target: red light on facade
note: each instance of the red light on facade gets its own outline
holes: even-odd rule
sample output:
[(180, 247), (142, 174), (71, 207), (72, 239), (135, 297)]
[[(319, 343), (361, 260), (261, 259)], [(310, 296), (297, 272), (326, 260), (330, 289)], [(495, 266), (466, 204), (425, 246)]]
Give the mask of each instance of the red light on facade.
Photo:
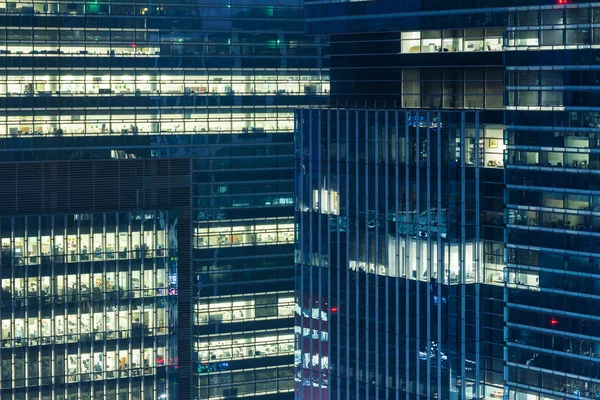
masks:
[(338, 311), (338, 308), (336, 307), (332, 307), (331, 310), (332, 313), (334, 313)]
[(558, 4), (567, 4), (567, 0), (558, 0)]
[(551, 325), (556, 325), (558, 324), (558, 320), (557, 320), (554, 318), (552, 318), (550, 322), (551, 322)]
[[(130, 45), (132, 46), (130, 47), (136, 48), (137, 46), (138, 45), (134, 43)], [(561, 1), (565, 1), (563, 0), (558, 0)]]

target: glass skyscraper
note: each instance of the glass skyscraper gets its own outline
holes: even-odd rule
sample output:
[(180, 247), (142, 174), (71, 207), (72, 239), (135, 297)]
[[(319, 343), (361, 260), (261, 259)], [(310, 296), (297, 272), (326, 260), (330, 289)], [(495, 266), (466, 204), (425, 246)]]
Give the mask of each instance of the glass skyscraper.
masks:
[(308, 32), (331, 40), (331, 109), (299, 110), (296, 152), (298, 240), (296, 250), (296, 397), (301, 399), (406, 398), (546, 400), (600, 398), (600, 339), (597, 328), (600, 249), (596, 242), (599, 225), (596, 206), (600, 180), (596, 172), (598, 123), (597, 75), (599, 4), (574, 1), (525, 1), (508, 4), (502, 1), (480, 2), (308, 2), (306, 6)]
[[(170, 255), (177, 250), (175, 218), (161, 211), (138, 213), (114, 213), (31, 215), (2, 219), (2, 392), (8, 394), (11, 387), (43, 386), (42, 397), (74, 397), (79, 383), (83, 391), (90, 390), (90, 382), (107, 380), (103, 396), (117, 399), (117, 379), (120, 390), (130, 382), (135, 386), (143, 382), (143, 391), (158, 396), (167, 392), (167, 366), (173, 363), (177, 347), (168, 339), (177, 313), (172, 308), (177, 304), (168, 296), (174, 289), (168, 280), (176, 271), (176, 264), (170, 261)], [(36, 397), (37, 388), (29, 391), (30, 397)]]
[(481, 187), (477, 164), (470, 161), (469, 144), (485, 136), (486, 125), (480, 123), (478, 111), (458, 112), (357, 109), (306, 110), (298, 114), (301, 120), (297, 145), (299, 179), (298, 184), (298, 280), (297, 334), (299, 339), (297, 398), (395, 398), (401, 391), (424, 398), (448, 398), (472, 394), (480, 373), (477, 367), (482, 359), (476, 346), (478, 331), (477, 283), (483, 281), (483, 264), (480, 259), (481, 239), (477, 227), (481, 206), (475, 195)]
[[(189, 224), (189, 160), (133, 160), (123, 163), (107, 159), (90, 160), (1, 162), (2, 180), (0, 185), (6, 201), (2, 201), (0, 278), (1, 354), (1, 396), (10, 399), (149, 398), (166, 398), (177, 391), (178, 340), (178, 275), (180, 262), (189, 261), (189, 240), (184, 234)], [(44, 153), (30, 150), (31, 158), (41, 157)], [(165, 176), (170, 176), (171, 182), (157, 184)]]
[(0, 189), (1, 285), (0, 398), (5, 399), (200, 399), (249, 396), (280, 399), (290, 397), (293, 389), (293, 109), (322, 102), (328, 93), (327, 44), (303, 35), (303, 11), (300, 1), (113, 2), (100, 0), (87, 2), (0, 2)]
[(600, 187), (598, 141), (600, 130), (597, 62), (600, 34), (600, 5), (583, 3), (557, 7), (533, 7), (509, 13), (505, 51), (507, 75), (507, 119), (506, 211), (507, 279), (505, 297), (507, 311), (505, 319), (507, 382), (511, 392), (521, 393), (524, 398), (545, 396), (549, 398), (600, 398), (600, 337), (598, 333), (600, 302), (597, 293), (600, 286), (599, 197)]

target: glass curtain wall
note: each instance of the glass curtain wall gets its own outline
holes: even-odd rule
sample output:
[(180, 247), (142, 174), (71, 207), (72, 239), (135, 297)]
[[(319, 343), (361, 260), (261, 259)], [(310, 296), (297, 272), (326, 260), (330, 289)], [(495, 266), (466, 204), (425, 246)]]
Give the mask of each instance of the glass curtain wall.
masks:
[[(578, 7), (569, 5), (555, 6), (550, 9), (538, 7), (512, 12), (508, 29), (507, 67), (507, 126), (505, 141), (507, 146), (506, 171), (506, 268), (504, 274), (506, 303), (504, 336), (506, 343), (506, 399), (526, 399), (600, 398), (600, 336), (598, 332), (600, 301), (596, 295), (600, 284), (600, 215), (598, 211), (600, 196), (597, 171), (599, 167), (598, 139), (600, 132), (597, 115), (598, 100), (596, 62), (591, 58), (597, 46), (597, 24), (600, 20), (600, 8), (588, 4)], [(545, 59), (555, 59), (549, 69)]]
[(174, 389), (167, 387), (167, 368), (176, 364), (177, 348), (168, 340), (176, 323), (176, 281), (177, 265), (176, 214), (159, 211), (108, 213), (4, 217), (0, 219), (1, 255), (0, 284), (1, 338), (0, 353), (2, 398), (15, 399), (36, 398), (89, 399), (93, 397), (121, 399), (159, 398)]
[(485, 130), (476, 112), (450, 112), (331, 109), (298, 111), (299, 136), (296, 149), (298, 239), (296, 249), (296, 323), (295, 388), (297, 398), (348, 396), (352, 393), (361, 398), (391, 395), (399, 392), (431, 398), (451, 398), (459, 393), (464, 398), (477, 398), (483, 390), (477, 364), (481, 358), (477, 347), (465, 344), (476, 341), (478, 330), (476, 288), (485, 275), (479, 226), (479, 171), (485, 162)]
[[(189, 274), (168, 279), (186, 279), (194, 293), (184, 293), (193, 304), (186, 316), (197, 323), (180, 328), (174, 336), (194, 338), (181, 354), (194, 354), (174, 360), (180, 371), (188, 371), (177, 390), (201, 399), (271, 394), (292, 396), (293, 352), (290, 343), (294, 323), (289, 311), (289, 298), (293, 288), (293, 109), (324, 102), (329, 92), (327, 56), (328, 41), (304, 35), (303, 3), (299, 0), (276, 0), (255, 3), (240, 0), (199, 2), (190, 0), (153, 2), (126, 1), (0, 1), (0, 139), (5, 141), (3, 160), (111, 158), (117, 160), (163, 157), (193, 158), (192, 201), (194, 225), (188, 235), (195, 240), (192, 265), (185, 266)], [(71, 256), (69, 234), (65, 232), (62, 244), (66, 265), (81, 263), (85, 244), (88, 262), (116, 262), (126, 246), (128, 255), (144, 254), (141, 238), (137, 251), (133, 239), (125, 246), (105, 235), (101, 246), (94, 236), (76, 243), (77, 251)], [(90, 392), (96, 383), (81, 382), (82, 366), (77, 367), (77, 397)], [(23, 244), (11, 238), (10, 248), (26, 251), (33, 242), (23, 236)], [(84, 272), (65, 272), (64, 291), (72, 286), (68, 276), (74, 275), (79, 286)], [(143, 270), (128, 283), (132, 287), (144, 283)], [(231, 337), (214, 339), (215, 332), (232, 332)], [(243, 358), (236, 353), (238, 339), (244, 343)], [(31, 261), (27, 256), (15, 255), (29, 269)], [(206, 344), (219, 360), (206, 359)], [(94, 398), (112, 398), (112, 391), (99, 393)], [(157, 390), (143, 399), (154, 399), (163, 393)], [(223, 307), (211, 305), (231, 304), (229, 315)], [(15, 397), (21, 399), (21, 388), (14, 388)], [(142, 390), (131, 389), (135, 399)], [(144, 307), (152, 307), (142, 296)], [(243, 315), (237, 313), (241, 301)], [(51, 237), (51, 252), (56, 240)]]

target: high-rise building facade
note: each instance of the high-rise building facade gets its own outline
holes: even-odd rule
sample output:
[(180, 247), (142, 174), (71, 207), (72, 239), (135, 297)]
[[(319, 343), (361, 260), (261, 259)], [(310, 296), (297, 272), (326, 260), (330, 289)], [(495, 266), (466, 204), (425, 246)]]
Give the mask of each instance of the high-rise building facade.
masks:
[(505, 51), (507, 76), (507, 103), (506, 214), (507, 278), (505, 323), (507, 384), (512, 392), (521, 393), (524, 398), (600, 398), (600, 337), (598, 333), (600, 300), (597, 295), (600, 282), (598, 266), (600, 262), (598, 196), (600, 187), (598, 141), (599, 134), (597, 60), (599, 39), (600, 5), (582, 3), (556, 7), (532, 7), (527, 10), (519, 9), (509, 13)]
[[(595, 171), (598, 128), (596, 62), (598, 47), (596, 24), (600, 22), (600, 3), (524, 1), (508, 5), (500, 0), (479, 4), (463, 2), (307, 2), (308, 32), (330, 39), (332, 108), (299, 111), (296, 156), (298, 242), (296, 252), (297, 295), (296, 306), (296, 398), (380, 398), (503, 399), (520, 400), (600, 398), (600, 341), (596, 329), (599, 300), (594, 292), (599, 283), (596, 202), (599, 179)], [(440, 146), (439, 134), (453, 146)], [(455, 152), (447, 159), (438, 155)]]
[(299, 376), (297, 396), (301, 398), (394, 398), (402, 392), (423, 398), (448, 398), (459, 396), (474, 396), (476, 382), (481, 380), (483, 356), (477, 346), (481, 325), (478, 319), (478, 283), (483, 281), (484, 269), (478, 220), (482, 207), (475, 194), (481, 189), (481, 178), (477, 163), (470, 162), (470, 156), (480, 156), (478, 148), (473, 155), (468, 143), (479, 141), (490, 127), (480, 122), (478, 112), (419, 111), (374, 109), (333, 109), (329, 110), (305, 110), (298, 115), (301, 121), (297, 151), (299, 156), (298, 203), (298, 275), (302, 277), (297, 283), (299, 353), (296, 360)]
[[(4, 199), (1, 206), (1, 347), (1, 396), (8, 399), (149, 398), (167, 398), (177, 390), (177, 368), (180, 351), (177, 340), (178, 312), (177, 280), (180, 262), (189, 262), (190, 242), (190, 187), (189, 160), (94, 160), (4, 162), (0, 166), (3, 178), (0, 184)], [(42, 157), (44, 153), (29, 149), (32, 158)], [(20, 144), (13, 140), (14, 151)], [(39, 139), (27, 138), (28, 144)]]
[(286, 398), (293, 392), (293, 109), (322, 102), (328, 92), (327, 45), (303, 35), (303, 10), (300, 1), (231, 1), (203, 2), (0, 2), (0, 146), (1, 285), (0, 398), (5, 399), (200, 399), (233, 397)]

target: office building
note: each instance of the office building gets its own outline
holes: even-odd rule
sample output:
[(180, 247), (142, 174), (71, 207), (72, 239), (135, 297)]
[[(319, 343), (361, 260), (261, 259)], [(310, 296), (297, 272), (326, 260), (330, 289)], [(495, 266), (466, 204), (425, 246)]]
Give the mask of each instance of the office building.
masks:
[(483, 282), (484, 266), (480, 259), (482, 241), (477, 227), (482, 206), (475, 195), (482, 186), (477, 164), (471, 161), (480, 155), (478, 148), (470, 149), (469, 142), (477, 142), (493, 129), (480, 122), (478, 112), (421, 111), (357, 109), (330, 109), (300, 112), (302, 137), (298, 144), (303, 179), (299, 181), (299, 272), (297, 312), (301, 315), (297, 329), (301, 351), (296, 361), (300, 369), (298, 398), (394, 398), (403, 391), (419, 398), (450, 398), (460, 396), (461, 386), (465, 388), (463, 395), (474, 396), (475, 384), (480, 378), (481, 353), (475, 344), (479, 338), (478, 282)]
[(240, 1), (180, 2), (0, 2), (0, 187), (1, 287), (0, 398), (5, 399), (201, 399), (230, 397), (291, 398), (293, 389), (293, 109), (322, 102), (328, 92), (327, 45), (303, 35), (302, 5), (297, 0), (246, 4)]
[(306, 4), (308, 33), (329, 38), (331, 57), (331, 109), (299, 110), (296, 154), (298, 239), (296, 253), (297, 294), (296, 305), (296, 397), (304, 399), (388, 398), (495, 399), (522, 400), (600, 398), (600, 339), (595, 331), (599, 301), (594, 292), (599, 283), (595, 201), (599, 181), (594, 169), (598, 123), (596, 115), (596, 23), (600, 22), (600, 3), (525, 1), (509, 5), (498, 0), (479, 5), (461, 2), (316, 2)]
[[(176, 327), (178, 323), (177, 279), (178, 263), (189, 259), (189, 240), (183, 234), (189, 224), (189, 160), (132, 160), (126, 164), (108, 159), (65, 161), (28, 161), (0, 164), (2, 175), (1, 264), (1, 397), (10, 399), (49, 398), (73, 399), (84, 398), (157, 398), (168, 395), (176, 388), (178, 348)], [(34, 150), (30, 150), (33, 157), (42, 155)], [(164, 176), (169, 176), (171, 183), (164, 183)], [(27, 139), (29, 143), (39, 139)]]
[(527, 398), (600, 398), (600, 337), (597, 332), (600, 301), (596, 294), (600, 279), (597, 266), (600, 261), (598, 205), (599, 176), (598, 171), (598, 88), (596, 58), (598, 54), (600, 11), (597, 4), (582, 3), (556, 7), (535, 7), (510, 13), (505, 51), (507, 76), (507, 162), (505, 178), (506, 210), (507, 281), (505, 294), (506, 310), (505, 322), (507, 383), (511, 392), (516, 392)]

